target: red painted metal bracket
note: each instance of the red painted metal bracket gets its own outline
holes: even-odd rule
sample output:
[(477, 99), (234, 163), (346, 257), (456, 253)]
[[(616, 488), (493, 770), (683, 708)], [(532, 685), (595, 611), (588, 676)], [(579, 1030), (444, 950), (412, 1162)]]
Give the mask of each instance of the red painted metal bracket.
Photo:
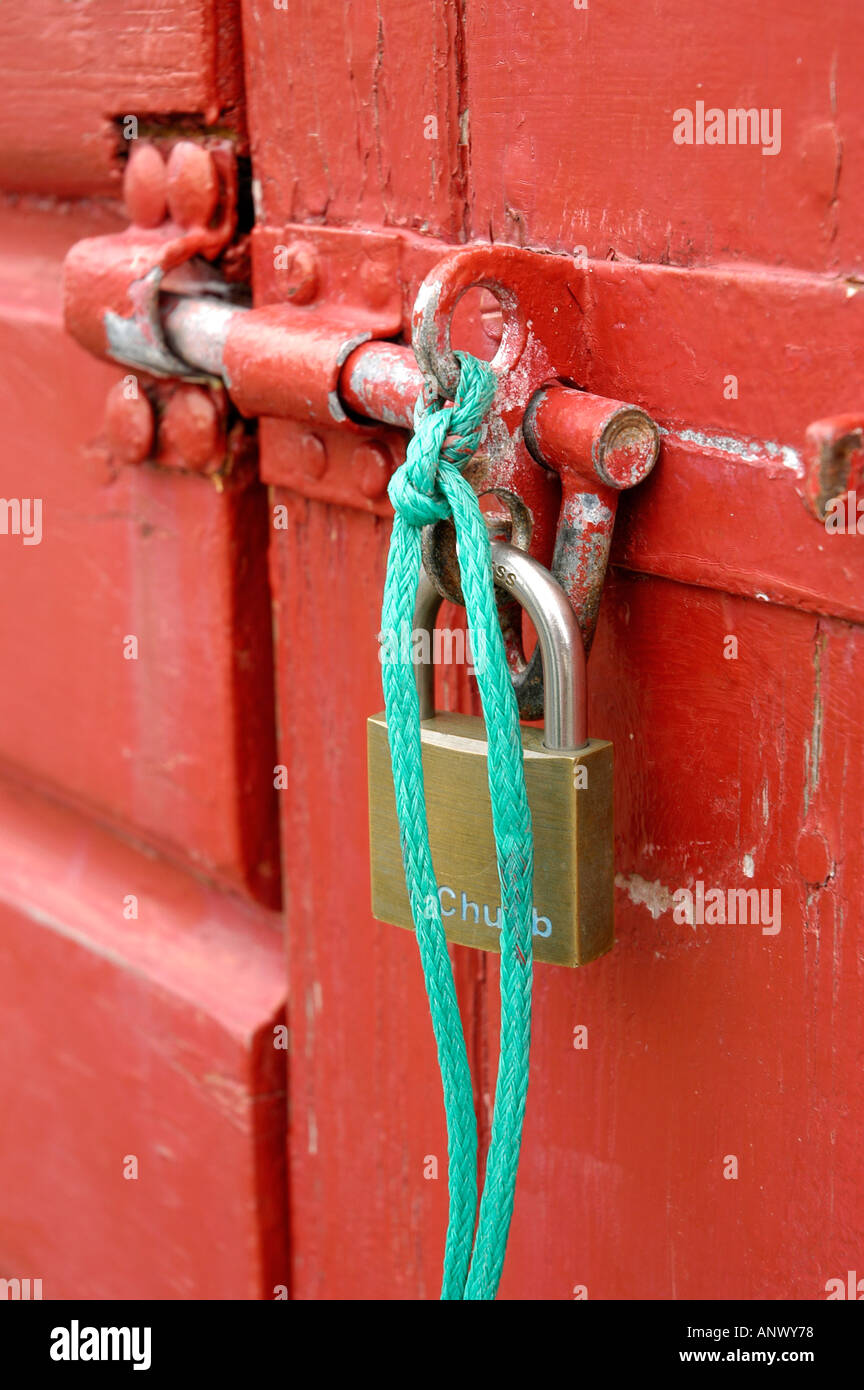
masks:
[[(414, 310), (412, 350), (379, 340), (399, 332), (404, 309), (398, 294), (400, 279), (409, 281), (418, 246), (404, 238), (319, 229), (315, 244), (290, 241), (293, 286), (302, 247), (304, 285), (314, 278), (315, 291), (304, 291), (305, 305), (279, 304), (251, 312), (226, 338), (222, 361), (231, 393), (244, 412), (261, 415), (268, 479), (323, 500), (346, 502), (360, 490), (364, 503), (386, 512), (385, 488), (399, 453), (386, 442), (334, 437), (333, 425), (360, 430), (363, 416), (407, 426), (425, 374), (438, 392), (451, 394), (459, 373), (450, 342), (459, 302), (469, 290), (484, 289), (494, 297), (502, 313), (501, 340), (491, 364), (501, 382), (487, 417), (484, 441), (464, 473), (479, 495), (494, 498), (499, 514), (492, 527), (550, 568), (565, 590), (578, 617), (586, 646), (591, 644), (606, 569), (619, 491), (645, 479), (658, 456), (659, 430), (642, 410), (573, 389), (581, 316), (572, 292), (573, 261), (517, 248), (482, 245), (452, 251), (439, 259), (423, 279)], [(526, 664), (522, 656), (519, 608), (502, 598), (502, 620), (523, 715), (539, 719), (544, 702), (539, 656)], [(452, 527), (443, 522), (424, 536), (424, 563), (441, 594), (462, 602)], [(255, 238), (255, 266), (262, 279), (278, 287), (279, 243), (261, 232)], [(178, 304), (168, 332), (182, 335), (177, 350), (190, 352), (195, 310)], [(304, 424), (275, 423), (276, 414)], [(328, 284), (322, 284), (321, 266), (328, 266)], [(347, 254), (350, 275), (339, 273)], [(370, 282), (377, 302), (368, 304)]]
[[(78, 244), (67, 260), (67, 324), (89, 350), (158, 375), (189, 377), (196, 369), (220, 376), (240, 414), (261, 419), (268, 479), (323, 500), (364, 504), (386, 513), (386, 486), (402, 449), (380, 437), (380, 420), (407, 423), (425, 376), (441, 394), (451, 395), (459, 373), (450, 342), (459, 302), (470, 289), (490, 292), (502, 315), (501, 338), (491, 364), (501, 383), (487, 416), (484, 441), (465, 473), (479, 495), (495, 497), (492, 527), (553, 570), (578, 616), (586, 647), (591, 644), (609, 552), (618, 492), (647, 477), (657, 457), (660, 433), (644, 411), (573, 389), (580, 324), (569, 259), (508, 247), (482, 245), (451, 251), (427, 269), (434, 247), (397, 234), (322, 228), (291, 229), (282, 240), (261, 229), (253, 237), (253, 281), (273, 303), (248, 312), (222, 299), (166, 292), (166, 274), (201, 254), (217, 255), (233, 229), (225, 219), (213, 226), (219, 203), (218, 166), (204, 150), (187, 142), (172, 150), (166, 169), (158, 152), (145, 146), (127, 172), (126, 199), (136, 225), (117, 237)], [(524, 663), (518, 609), (502, 597), (502, 619), (523, 715), (540, 718), (543, 702), (540, 657)], [(425, 566), (443, 595), (462, 602), (452, 527), (447, 523), (429, 529), (424, 544)], [(119, 395), (110, 414), (120, 458), (149, 449), (155, 427), (142, 402), (133, 419)], [(413, 345), (418, 371), (408, 349), (390, 341), (402, 331), (406, 315), (405, 288), (423, 258), (428, 262), (414, 310)], [(378, 438), (370, 440), (368, 417), (377, 396), (399, 397), (394, 410), (379, 410)], [(190, 435), (190, 400), (177, 405), (182, 439)], [(179, 455), (163, 442), (158, 461), (171, 462)], [(203, 445), (199, 469), (210, 467)]]
[(228, 246), (236, 230), (237, 185), (236, 162), (230, 141), (209, 138), (201, 143), (185, 140), (175, 144), (166, 160), (155, 144), (142, 144), (134, 147), (124, 174), (124, 199), (131, 225), (119, 234), (81, 240), (70, 249), (64, 265), (64, 312), (67, 330), (93, 354), (159, 376), (200, 379), (202, 374), (172, 354), (161, 329), (160, 294), (167, 273), (197, 256), (212, 259)]
[(188, 292), (216, 291), (229, 298), (237, 292), (206, 265), (227, 250), (236, 234), (237, 172), (234, 148), (228, 140), (207, 137), (201, 141), (180, 140), (167, 150), (147, 141), (134, 145), (124, 172), (124, 200), (131, 224), (120, 233), (81, 240), (71, 248), (64, 264), (64, 311), (67, 330), (94, 355), (133, 369), (108, 394), (104, 421), (107, 449), (115, 465), (138, 464), (148, 460), (166, 467), (211, 474), (248, 466), (250, 442), (221, 384), (204, 365), (192, 364), (173, 353), (163, 328), (163, 296), (166, 286), (185, 287)]
[(854, 491), (864, 478), (864, 413), (839, 416), (814, 422), (808, 427), (805, 437), (804, 462), (805, 471), (804, 494), (805, 503), (816, 518), (824, 523), (831, 502), (842, 499), (847, 492)]
[[(619, 492), (646, 479), (658, 456), (659, 433), (653, 421), (638, 408), (575, 390), (582, 328), (578, 302), (573, 290), (574, 263), (569, 259), (506, 246), (479, 245), (449, 254), (427, 275), (418, 293), (413, 316), (413, 349), (430, 387), (449, 397), (457, 386), (459, 367), (451, 346), (453, 320), (461, 297), (478, 287), (491, 293), (501, 308), (501, 341), (490, 363), (500, 382), (488, 415), (485, 440), (464, 473), (479, 496), (492, 495), (510, 512), (503, 533), (548, 567), (566, 592), (579, 621), (586, 649), (591, 646), (608, 562)], [(501, 597), (502, 622), (522, 715), (537, 720), (543, 714), (543, 676), (539, 651), (526, 663), (522, 655), (519, 606)], [(428, 529), (424, 539), (424, 564), (442, 594), (461, 602), (453, 525), (446, 521)]]

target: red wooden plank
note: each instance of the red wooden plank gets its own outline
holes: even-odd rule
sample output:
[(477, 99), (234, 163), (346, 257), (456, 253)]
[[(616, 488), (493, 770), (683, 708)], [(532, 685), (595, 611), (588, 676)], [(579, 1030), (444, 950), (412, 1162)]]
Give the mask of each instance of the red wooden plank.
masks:
[(286, 0), (277, 7), (269, 0), (246, 0), (243, 6), (250, 130), (260, 218), (269, 222), (315, 220), (397, 225), (457, 235), (462, 227), (464, 195), (464, 146), (461, 6), (442, 0), (381, 0), (375, 5), (321, 4), (316, 0)]
[[(287, 1284), (284, 1166), (284, 1082), (286, 1051), (273, 1045), (283, 1021), (284, 975), (278, 918), (230, 899), (43, 801), (0, 784), (0, 1020), (5, 1057), (0, 1076), (0, 1268), (7, 1277), (42, 1278), (44, 1298), (274, 1298), (274, 1287)], [(126, 915), (130, 895), (137, 897), (137, 920)]]
[[(63, 333), (60, 315), (60, 256), (71, 241), (99, 227), (83, 217), (17, 210), (0, 223), (0, 400), (8, 442), (3, 471), (3, 497), (42, 500), (42, 543), (26, 546), (21, 536), (0, 536), (0, 591), (15, 598), (0, 607), (0, 667), (17, 676), (0, 687), (0, 759), (19, 776), (73, 800), (107, 820), (272, 904), (278, 899), (269, 592), (266, 571), (267, 493), (251, 478), (229, 482), (145, 466), (110, 469), (98, 440), (108, 387), (121, 375), (90, 358)], [(138, 637), (138, 660), (124, 660), (124, 639)]]
[[(756, 15), (747, 0), (688, 6), (669, 0), (634, 6), (626, 0), (606, 0), (602, 6), (470, 5), (466, 12), (467, 87), (471, 137), (471, 225), (474, 235), (560, 249), (587, 247), (590, 254), (689, 264), (740, 256), (810, 269), (861, 268), (863, 109), (859, 75), (864, 59), (864, 32), (847, 0), (828, 0), (818, 8), (803, 0), (782, 5), (763, 7)], [(780, 110), (780, 152), (763, 156), (761, 144), (676, 144), (674, 112), (695, 107), (700, 100), (706, 108)]]
[(143, 123), (149, 118), (183, 114), (242, 130), (242, 56), (239, 45), (239, 0), (147, 0), (132, 7), (119, 0), (85, 0), (72, 6), (65, 0), (37, 0), (25, 6), (4, 6), (0, 15), (0, 74), (5, 98), (0, 114), (0, 186), (6, 190), (49, 192), (70, 196), (119, 191), (119, 159), (124, 140), (111, 121), (131, 114)]

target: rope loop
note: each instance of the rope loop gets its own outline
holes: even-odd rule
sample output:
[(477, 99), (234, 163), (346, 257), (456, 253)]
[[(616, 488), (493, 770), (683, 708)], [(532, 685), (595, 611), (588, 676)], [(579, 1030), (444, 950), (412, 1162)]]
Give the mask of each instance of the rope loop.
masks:
[(425, 802), (418, 692), (411, 663), (383, 663), (382, 674), (403, 863), (439, 1058), (447, 1125), (450, 1206), (441, 1299), (494, 1299), (501, 1274), (512, 1213), (528, 1081), (532, 971), (533, 836), (526, 791), (518, 711), (497, 614), (488, 534), (478, 500), (461, 471), (481, 443), (484, 416), (495, 394), (497, 379), (489, 365), (459, 352), (460, 376), (453, 404), (423, 396), (415, 409), (415, 429), (404, 463), (391, 478), (389, 493), (395, 511), (382, 610), (382, 636), (412, 626), (421, 562), (420, 527), (452, 515), (469, 628), (484, 638), (484, 662), (476, 672), (486, 726), (489, 785), (501, 900), (501, 1016), (500, 1057), (485, 1182), (477, 1220), (477, 1130), (471, 1077), (431, 854)]

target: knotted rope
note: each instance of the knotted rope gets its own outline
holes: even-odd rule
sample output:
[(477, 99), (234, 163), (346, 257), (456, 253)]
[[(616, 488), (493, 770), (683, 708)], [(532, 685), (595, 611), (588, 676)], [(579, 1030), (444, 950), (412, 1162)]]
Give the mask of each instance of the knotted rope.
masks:
[[(486, 727), (489, 783), (502, 907), (500, 983), (501, 999), (500, 1053), (491, 1138), (476, 1235), (472, 1249), (477, 1200), (477, 1133), (468, 1060), (430, 850), (423, 780), (418, 692), (410, 657), (381, 664), (404, 869), (438, 1051), (447, 1121), (450, 1206), (441, 1299), (494, 1299), (502, 1270), (512, 1212), (528, 1082), (532, 973), (533, 838), (525, 785), (519, 716), (496, 609), (489, 538), (476, 495), (460, 472), (479, 446), (483, 418), (496, 390), (496, 377), (490, 367), (467, 354), (458, 353), (461, 369), (455, 403), (420, 398), (414, 411), (414, 430), (405, 461), (390, 480), (389, 495), (395, 510), (381, 618), (384, 634), (411, 630), (421, 565), (421, 527), (452, 515), (469, 629), (484, 641), (484, 659), (476, 669)], [(454, 806), (453, 834), (458, 834), (458, 807)]]

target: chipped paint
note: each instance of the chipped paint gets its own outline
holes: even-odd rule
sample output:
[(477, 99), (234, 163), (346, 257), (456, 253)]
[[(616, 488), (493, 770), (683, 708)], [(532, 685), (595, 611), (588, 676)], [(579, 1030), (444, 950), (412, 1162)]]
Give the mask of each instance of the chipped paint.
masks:
[(615, 874), (615, 886), (626, 892), (631, 902), (645, 907), (654, 920), (674, 908), (673, 891), (659, 881), (649, 881), (636, 874), (629, 875)]
[(804, 791), (804, 816), (808, 813), (811, 799), (818, 786), (822, 751), (823, 716), (824, 712), (821, 684), (822, 676), (821, 666), (822, 658), (827, 642), (827, 635), (821, 631), (817, 622), (815, 634), (813, 659), (814, 673), (813, 718), (810, 740), (805, 741), (807, 769)]
[(737, 461), (758, 465), (778, 464), (798, 477), (804, 477), (804, 466), (801, 454), (791, 446), (734, 435), (713, 435), (691, 428), (676, 430), (660, 427), (660, 433), (668, 439), (718, 453), (724, 454)]

